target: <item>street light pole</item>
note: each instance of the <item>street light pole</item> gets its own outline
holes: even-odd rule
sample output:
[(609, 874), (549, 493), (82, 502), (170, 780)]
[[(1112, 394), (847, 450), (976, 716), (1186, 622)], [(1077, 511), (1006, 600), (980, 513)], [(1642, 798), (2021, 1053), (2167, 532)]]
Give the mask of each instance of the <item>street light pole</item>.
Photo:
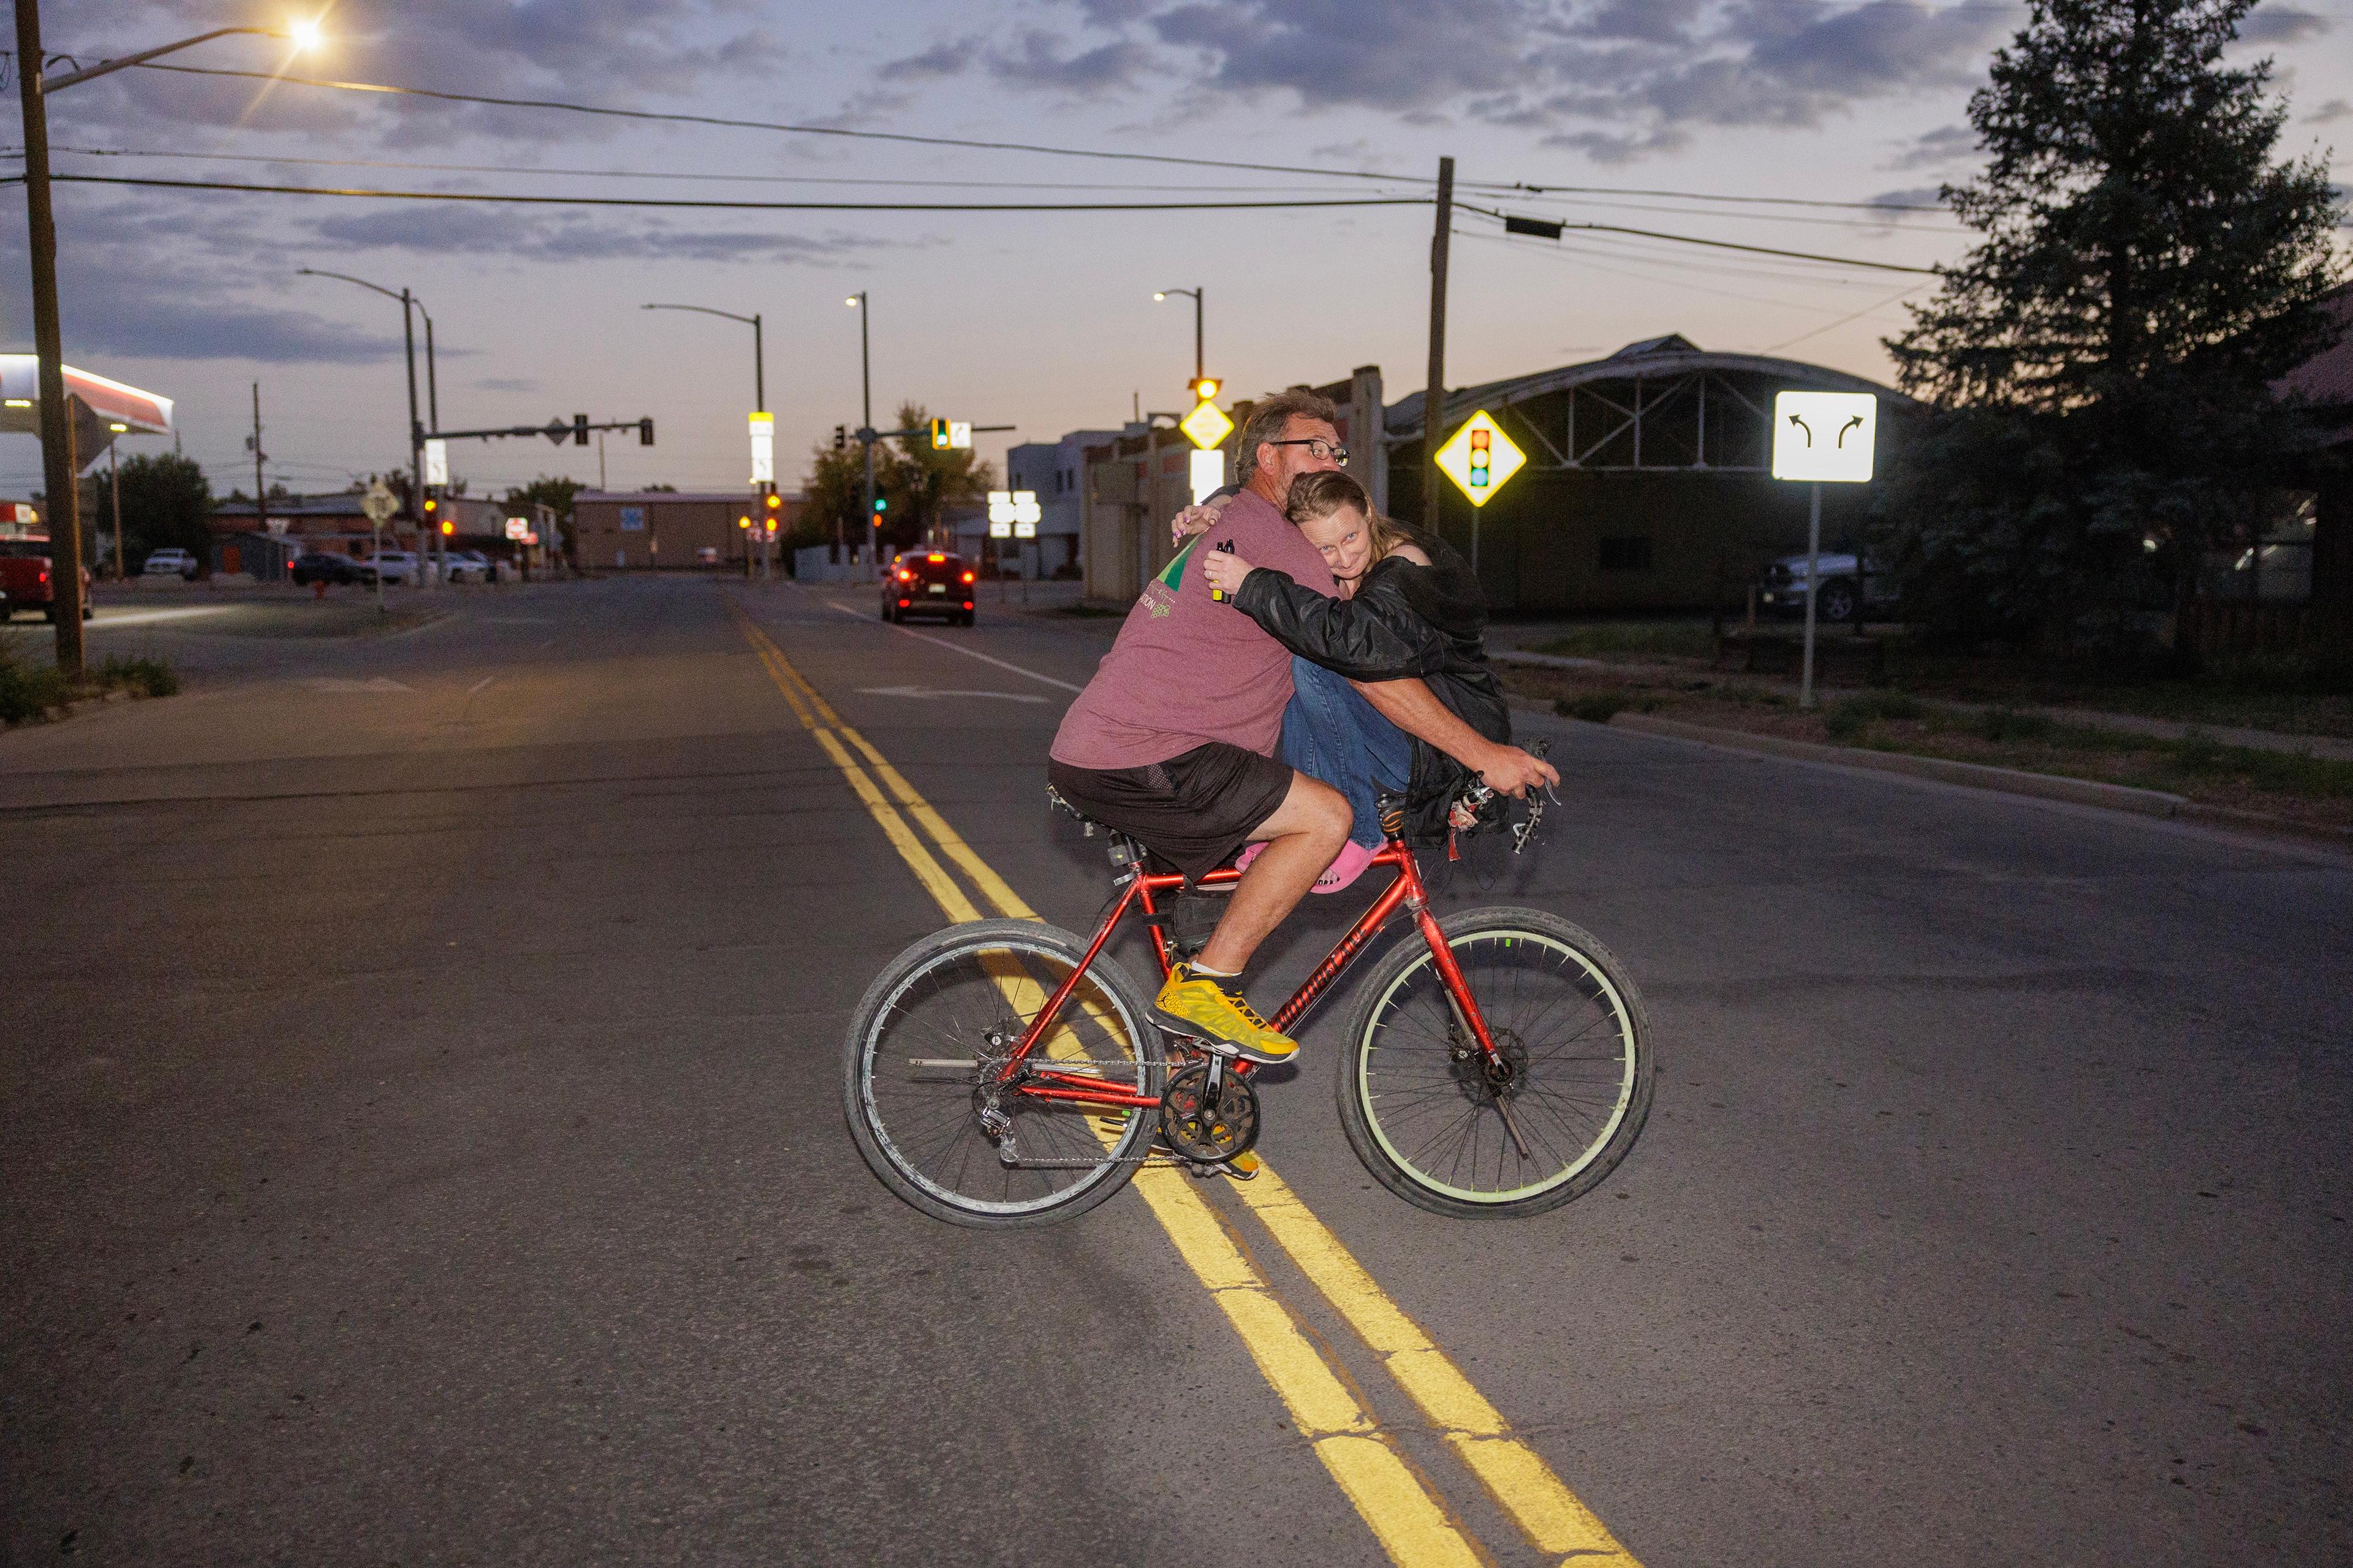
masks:
[(82, 561), (76, 457), (72, 450), (72, 417), (64, 385), (46, 103), (47, 95), (139, 63), (224, 36), (248, 35), (294, 39), (299, 50), (316, 41), (316, 24), (303, 24), (298, 30), (249, 26), (222, 28), (49, 79), (42, 75), (47, 61), (41, 44), (37, 0), (15, 0), (33, 310), (37, 365), (37, 396), (45, 489), (55, 555), (56, 665), (69, 679), (79, 679), (84, 672)]
[(1196, 374), (1194, 379), (1197, 385), (1206, 376), (1204, 347), (1205, 288), (1189, 289), (1171, 289), (1155, 291), (1153, 298), (1157, 303), (1172, 294), (1192, 297), (1196, 305)]
[(650, 303), (640, 307), (645, 310), (670, 310), (709, 314), (748, 324), (753, 328), (754, 339), (755, 412), (766, 412), (767, 406), (765, 393), (765, 361), (763, 341), (763, 318), (759, 312), (747, 316), (711, 308), (680, 304)]
[(878, 569), (880, 553), (879, 531), (875, 524), (876, 480), (874, 462), (874, 444), (876, 436), (871, 416), (871, 343), (870, 335), (871, 306), (867, 291), (863, 290), (846, 299), (845, 303), (860, 310), (861, 353), (861, 427), (859, 433), (863, 450), (864, 468), (864, 521)]
[[(403, 310), (412, 481), (411, 507), (418, 527), (417, 583), (421, 585), (424, 555), (421, 454), (423, 427), (419, 422), (416, 367), (414, 320), (411, 312), (423, 313), (423, 306), (407, 289), (396, 291), (353, 276), (327, 270), (305, 268), (297, 269), (297, 275), (321, 277), (348, 282), (399, 301)], [(432, 374), (430, 363), (431, 324), (427, 315), (428, 378)], [(378, 586), (382, 587), (380, 566)]]

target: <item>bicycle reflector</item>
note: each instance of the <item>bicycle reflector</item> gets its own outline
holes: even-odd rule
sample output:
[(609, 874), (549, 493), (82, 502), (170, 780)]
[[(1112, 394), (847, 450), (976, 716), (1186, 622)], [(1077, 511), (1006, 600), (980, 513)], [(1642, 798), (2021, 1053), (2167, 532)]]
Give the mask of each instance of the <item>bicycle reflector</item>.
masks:
[(1485, 489), (1492, 483), (1492, 432), (1482, 429), (1474, 429), (1470, 434), (1469, 472), (1468, 482), (1472, 488)]

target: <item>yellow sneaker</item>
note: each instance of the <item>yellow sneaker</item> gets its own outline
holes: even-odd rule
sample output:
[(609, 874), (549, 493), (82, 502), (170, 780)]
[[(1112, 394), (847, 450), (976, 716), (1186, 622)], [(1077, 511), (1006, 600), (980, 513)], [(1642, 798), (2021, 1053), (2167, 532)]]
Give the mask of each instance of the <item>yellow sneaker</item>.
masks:
[(1227, 991), (1217, 978), (1193, 974), (1188, 964), (1175, 964), (1155, 1002), (1155, 1011), (1167, 1025), (1182, 1033), (1207, 1037), (1214, 1047), (1261, 1065), (1276, 1065), (1289, 1060), (1298, 1052), (1296, 1042), (1270, 1029), (1243, 999)]
[(1223, 1163), (1221, 1168), (1226, 1175), (1239, 1181), (1247, 1181), (1255, 1178), (1260, 1173), (1261, 1163), (1254, 1151), (1245, 1151)]

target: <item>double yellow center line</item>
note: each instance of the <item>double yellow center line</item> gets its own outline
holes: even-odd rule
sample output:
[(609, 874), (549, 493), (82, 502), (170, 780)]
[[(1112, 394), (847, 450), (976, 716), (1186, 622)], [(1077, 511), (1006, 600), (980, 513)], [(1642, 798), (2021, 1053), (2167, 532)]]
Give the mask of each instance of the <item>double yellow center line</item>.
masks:
[[(1399, 1568), (1452, 1568), (1493, 1561), (1426, 1475), (1366, 1411), (1345, 1373), (1317, 1344), (1248, 1256), (1240, 1237), (1185, 1174), (1174, 1169), (1146, 1166), (1133, 1184), (1182, 1258), (1223, 1311), (1305, 1440)], [(1514, 1434), (1497, 1410), (1270, 1168), (1235, 1188), (1242, 1202), (1381, 1364), (1469, 1472), (1538, 1551), (1585, 1568), (1639, 1568), (1633, 1558), (1537, 1455)], [(741, 630), (780, 691), (923, 887), (952, 922), (985, 918), (941, 860), (959, 869), (997, 913), (1021, 920), (1039, 918), (860, 733), (848, 725), (732, 597)], [(909, 826), (911, 818), (938, 854)]]

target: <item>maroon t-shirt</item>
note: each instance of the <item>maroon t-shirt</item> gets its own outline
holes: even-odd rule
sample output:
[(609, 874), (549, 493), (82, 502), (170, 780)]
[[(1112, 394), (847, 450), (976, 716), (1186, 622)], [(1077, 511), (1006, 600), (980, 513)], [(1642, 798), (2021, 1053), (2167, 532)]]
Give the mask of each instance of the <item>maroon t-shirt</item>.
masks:
[(1066, 711), (1050, 752), (1056, 760), (1092, 771), (1138, 767), (1169, 759), (1209, 742), (1225, 742), (1272, 757), (1280, 739), (1282, 713), (1293, 693), (1290, 653), (1229, 602), (1216, 602), (1196, 560), (1198, 552), (1226, 544), (1252, 566), (1271, 567), (1328, 596), (1337, 590), (1320, 552), (1277, 508), (1254, 492), (1245, 489), (1228, 503), (1212, 531), (1193, 540), (1145, 590), (1090, 683)]

